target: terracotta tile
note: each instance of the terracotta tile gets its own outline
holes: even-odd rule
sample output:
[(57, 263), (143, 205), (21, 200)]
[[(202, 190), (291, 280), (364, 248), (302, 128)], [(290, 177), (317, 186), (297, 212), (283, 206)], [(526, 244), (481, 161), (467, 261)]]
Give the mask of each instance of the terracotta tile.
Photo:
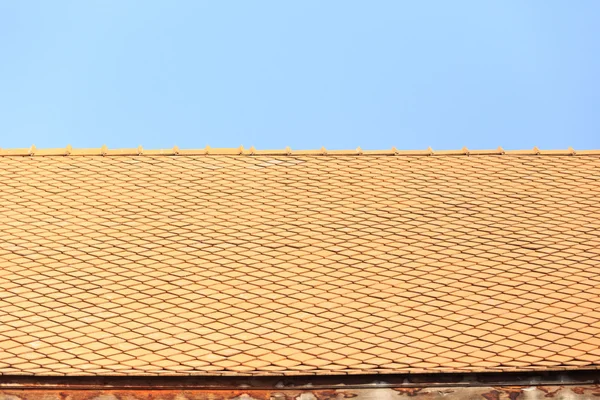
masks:
[[(0, 373), (93, 374), (286, 373), (354, 373), (365, 370), (392, 372), (573, 368), (599, 363), (600, 307), (600, 241), (591, 229), (600, 214), (600, 184), (587, 178), (600, 168), (600, 155), (475, 154), (437, 155), (324, 155), (211, 155), (149, 156), (107, 155), (31, 157), (9, 156), (3, 149), (0, 155), (0, 242), (0, 285), (7, 294), (0, 301)], [(59, 183), (66, 190), (54, 192)]]

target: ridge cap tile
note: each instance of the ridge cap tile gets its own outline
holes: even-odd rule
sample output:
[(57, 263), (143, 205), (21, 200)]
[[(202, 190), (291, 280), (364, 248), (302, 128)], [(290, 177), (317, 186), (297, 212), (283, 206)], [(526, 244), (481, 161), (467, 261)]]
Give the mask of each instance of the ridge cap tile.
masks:
[(293, 150), (289, 146), (283, 149), (257, 149), (253, 146), (247, 150), (242, 146), (235, 148), (213, 148), (207, 145), (204, 149), (183, 149), (176, 146), (170, 149), (144, 149), (141, 145), (136, 148), (109, 149), (105, 144), (99, 148), (73, 148), (70, 144), (63, 148), (47, 148), (39, 149), (33, 144), (30, 148), (18, 148), (0, 149), (0, 156), (35, 156), (39, 157), (58, 156), (172, 156), (182, 155), (195, 156), (201, 155), (224, 156), (237, 156), (241, 155), (254, 156), (277, 156), (365, 156), (369, 155), (380, 156), (448, 156), (491, 155), (516, 155), (549, 156), (600, 155), (600, 149), (575, 150), (571, 147), (564, 149), (541, 150), (537, 146), (530, 150), (504, 150), (501, 146), (497, 149), (469, 149), (465, 147), (455, 150), (435, 150), (430, 147), (424, 150), (402, 150), (394, 147), (390, 149), (370, 150), (359, 147), (355, 149), (329, 150), (324, 148), (312, 150)]

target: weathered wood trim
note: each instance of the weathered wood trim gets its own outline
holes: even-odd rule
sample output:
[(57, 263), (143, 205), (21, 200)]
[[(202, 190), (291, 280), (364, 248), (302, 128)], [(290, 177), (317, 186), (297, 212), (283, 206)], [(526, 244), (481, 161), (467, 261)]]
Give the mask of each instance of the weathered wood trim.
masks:
[(240, 375), (220, 376), (62, 376), (0, 375), (0, 389), (11, 390), (35, 389), (54, 390), (191, 390), (243, 389), (247, 390), (296, 389), (324, 389), (421, 388), (451, 387), (550, 386), (570, 385), (579, 386), (600, 385), (600, 370), (577, 370), (571, 371), (504, 372), (492, 373), (444, 373), (400, 374), (314, 375), (299, 375), (285, 376), (281, 375), (263, 376)]

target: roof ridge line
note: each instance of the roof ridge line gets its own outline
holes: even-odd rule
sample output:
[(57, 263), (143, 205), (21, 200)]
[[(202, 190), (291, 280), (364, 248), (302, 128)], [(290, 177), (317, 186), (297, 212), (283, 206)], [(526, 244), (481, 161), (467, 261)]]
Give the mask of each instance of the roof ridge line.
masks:
[(542, 150), (537, 147), (529, 150), (505, 150), (501, 147), (491, 150), (470, 150), (465, 147), (457, 150), (434, 150), (430, 147), (424, 150), (399, 150), (395, 147), (381, 150), (365, 150), (360, 147), (353, 150), (328, 150), (324, 148), (312, 150), (292, 150), (289, 146), (283, 149), (265, 150), (258, 150), (253, 147), (246, 149), (242, 146), (235, 148), (214, 148), (207, 146), (202, 149), (180, 149), (177, 145), (170, 149), (145, 150), (141, 145), (136, 148), (108, 149), (106, 144), (99, 148), (73, 148), (70, 144), (63, 148), (54, 148), (38, 149), (34, 144), (29, 148), (0, 149), (0, 156), (145, 156), (186, 156), (209, 155), (220, 156), (224, 155), (269, 156), (367, 156), (371, 155), (382, 156), (460, 156), (483, 155), (509, 155), (564, 156), (587, 155), (600, 155), (600, 149), (582, 150), (575, 151), (571, 146), (567, 149), (549, 150)]

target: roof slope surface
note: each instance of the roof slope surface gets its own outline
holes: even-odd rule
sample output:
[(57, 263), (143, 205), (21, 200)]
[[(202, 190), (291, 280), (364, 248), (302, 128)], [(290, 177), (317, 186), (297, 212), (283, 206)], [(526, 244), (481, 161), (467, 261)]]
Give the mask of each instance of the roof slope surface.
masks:
[(597, 368), (600, 361), (600, 156), (473, 155), (469, 156), (295, 156), (202, 155), (176, 156), (0, 157), (0, 374), (132, 374), (283, 374), (466, 371), (529, 369)]

